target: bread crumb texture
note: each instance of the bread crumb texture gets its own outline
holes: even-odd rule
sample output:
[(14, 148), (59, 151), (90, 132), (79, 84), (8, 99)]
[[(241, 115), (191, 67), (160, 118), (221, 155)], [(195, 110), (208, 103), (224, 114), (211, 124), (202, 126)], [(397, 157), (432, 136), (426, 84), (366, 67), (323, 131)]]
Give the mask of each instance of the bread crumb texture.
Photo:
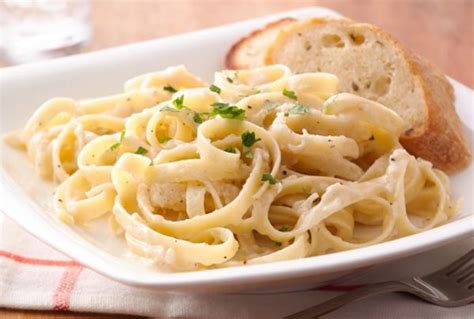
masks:
[(451, 86), (442, 72), (424, 60), (414, 55), (402, 47), (394, 38), (378, 27), (368, 24), (355, 22), (349, 19), (315, 18), (292, 23), (284, 28), (266, 50), (265, 64), (279, 63), (287, 65), (296, 73), (313, 72), (326, 72), (335, 74), (340, 80), (340, 91), (353, 93), (378, 102), (394, 110), (407, 122), (407, 129), (401, 140), (402, 144), (414, 154), (430, 161), (437, 167), (449, 172), (455, 171), (468, 165), (472, 158), (464, 136), (461, 123), (454, 109), (454, 98)]

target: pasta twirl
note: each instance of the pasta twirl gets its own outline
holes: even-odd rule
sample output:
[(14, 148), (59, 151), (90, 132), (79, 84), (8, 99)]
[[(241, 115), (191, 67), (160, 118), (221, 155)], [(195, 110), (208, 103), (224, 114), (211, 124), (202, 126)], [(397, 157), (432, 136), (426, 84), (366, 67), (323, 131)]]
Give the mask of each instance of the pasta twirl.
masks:
[(181, 66), (139, 76), (126, 82), (124, 93), (92, 100), (52, 99), (41, 106), (15, 138), (9, 138), (12, 144), (25, 147), (38, 174), (59, 183), (53, 200), (56, 213), (64, 222), (85, 224), (108, 214), (115, 234), (123, 235), (131, 252), (177, 270), (188, 270), (262, 263), (299, 258), (362, 247), (423, 231), (441, 224), (454, 215), (459, 205), (451, 200), (448, 178), (428, 162), (411, 156), (397, 142), (406, 125), (397, 114), (380, 104), (346, 93), (338, 93), (338, 77), (324, 73), (293, 74), (282, 64), (249, 70), (216, 72), (213, 86), (208, 86)]

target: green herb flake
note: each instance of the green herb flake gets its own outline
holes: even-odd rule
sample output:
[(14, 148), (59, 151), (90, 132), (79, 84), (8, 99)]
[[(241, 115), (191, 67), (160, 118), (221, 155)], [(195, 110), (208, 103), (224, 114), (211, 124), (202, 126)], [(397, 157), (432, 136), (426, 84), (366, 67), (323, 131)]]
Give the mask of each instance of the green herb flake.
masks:
[(195, 123), (201, 124), (203, 121), (202, 117), (200, 116), (202, 115), (196, 112), (193, 115), (193, 119)]
[(120, 132), (119, 142), (116, 143), (110, 146), (110, 150), (113, 151), (117, 150), (120, 147), (123, 140), (125, 136), (125, 130), (124, 130)]
[(246, 119), (245, 118), (245, 110), (241, 109), (234, 105), (230, 105), (227, 103), (216, 102), (211, 105), (213, 108), (210, 116), (214, 116), (219, 115), (223, 118), (242, 120)]
[(119, 142), (116, 143), (110, 146), (110, 150), (113, 151), (117, 150), (120, 146), (122, 144)]
[(140, 146), (139, 146), (135, 152), (135, 154), (142, 155), (146, 155), (144, 154), (148, 153), (148, 150)]
[(328, 108), (335, 102), (338, 97), (338, 94), (337, 94), (328, 98), (323, 104), (323, 105), (322, 109), (323, 113), (327, 113), (329, 111)]
[(257, 140), (254, 132), (252, 132), (247, 131), (243, 133), (241, 137), (243, 146), (250, 147), (258, 141), (262, 140), (259, 137)]
[(291, 230), (289, 227), (285, 226), (282, 227), (278, 230), (282, 232), (287, 232)]
[(261, 140), (260, 138), (257, 139), (254, 132), (245, 131), (241, 136), (242, 143), (243, 147), (243, 151), (246, 158), (253, 158), (253, 154), (250, 151), (250, 147), (256, 143), (257, 142)]
[(294, 100), (297, 100), (297, 97), (294, 91), (289, 90), (285, 89), (283, 89), (282, 94), (287, 97)]
[(175, 93), (179, 91), (173, 87), (172, 86), (168, 84), (169, 85), (164, 86), (163, 89), (163, 90), (167, 91), (171, 93)]
[(264, 173), (266, 174), (263, 174), (261, 181), (266, 182), (267, 182), (268, 180), (269, 184), (273, 185), (280, 182), (280, 181), (275, 178), (269, 173)]
[(229, 77), (226, 77), (226, 79), (229, 83), (233, 83), (233, 79)]
[(223, 150), (226, 152), (230, 153), (234, 153), (233, 154), (237, 153), (236, 149), (234, 147), (230, 147)]
[(182, 95), (179, 97), (178, 97), (172, 101), (173, 105), (176, 109), (180, 110), (184, 108), (184, 96)]
[(300, 104), (295, 104), (294, 106), (290, 108), (289, 113), (294, 114), (300, 114), (309, 113), (309, 106), (304, 105)]
[(213, 84), (209, 87), (210, 91), (217, 93), (218, 94), (222, 93), (221, 92), (221, 89), (217, 86)]
[(158, 137), (158, 141), (161, 145), (162, 144), (172, 139), (170, 138), (172, 137), (166, 136), (160, 136)]

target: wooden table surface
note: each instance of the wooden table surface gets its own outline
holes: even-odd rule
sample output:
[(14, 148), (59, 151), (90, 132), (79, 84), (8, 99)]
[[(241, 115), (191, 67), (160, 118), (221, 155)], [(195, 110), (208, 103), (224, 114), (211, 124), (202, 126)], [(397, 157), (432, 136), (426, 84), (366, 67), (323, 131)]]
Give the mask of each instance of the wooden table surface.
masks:
[[(316, 5), (329, 7), (355, 20), (373, 23), (382, 27), (391, 33), (408, 47), (435, 63), (447, 74), (469, 86), (474, 88), (474, 0), (360, 0), (356, 1), (342, 0), (294, 1), (284, 0), (242, 0), (238, 1), (220, 0), (136, 0), (92, 0), (92, 17), (93, 39), (83, 47), (83, 51), (92, 51), (123, 44), (166, 36), (243, 20), (292, 9)], [(90, 314), (41, 312), (0, 309), (0, 318), (10, 319), (23, 318), (95, 318), (100, 315)], [(110, 316), (99, 316), (105, 318)]]

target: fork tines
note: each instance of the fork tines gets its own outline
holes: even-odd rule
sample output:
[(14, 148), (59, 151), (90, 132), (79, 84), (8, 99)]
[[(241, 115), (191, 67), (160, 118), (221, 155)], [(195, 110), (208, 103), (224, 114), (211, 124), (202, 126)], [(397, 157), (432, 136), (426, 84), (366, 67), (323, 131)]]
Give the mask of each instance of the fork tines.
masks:
[[(447, 277), (451, 277), (453, 276), (457, 278), (456, 281), (458, 283), (464, 283), (469, 284), (474, 282), (474, 249), (473, 249), (456, 261), (444, 268), (438, 273), (443, 273)], [(467, 288), (471, 289), (474, 288), (474, 284), (472, 284)]]

